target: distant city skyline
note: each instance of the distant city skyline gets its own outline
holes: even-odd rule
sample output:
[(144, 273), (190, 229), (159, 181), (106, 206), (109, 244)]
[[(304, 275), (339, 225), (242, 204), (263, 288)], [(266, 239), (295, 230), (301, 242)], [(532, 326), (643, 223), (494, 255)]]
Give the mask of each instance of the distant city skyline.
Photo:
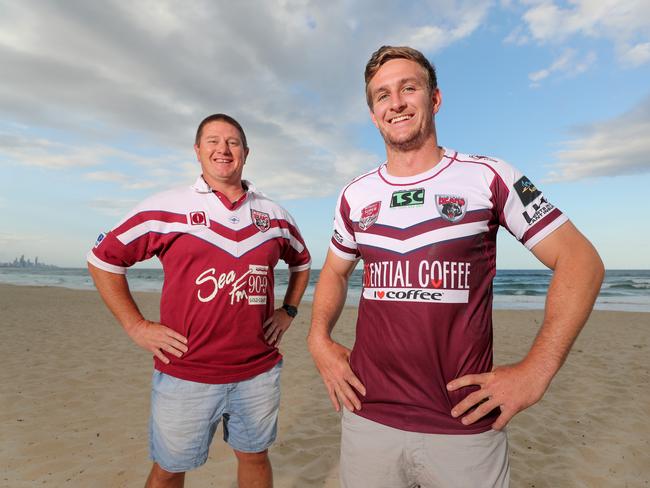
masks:
[[(650, 227), (645, 222), (650, 209), (647, 193), (650, 175), (650, 2), (631, 0), (455, 0), (440, 2), (305, 1), (231, 2), (196, 1), (189, 4), (173, 1), (40, 2), (0, 0), (0, 61), (3, 67), (0, 89), (0, 261), (9, 262), (22, 253), (64, 267), (82, 267), (97, 235), (112, 228), (135, 203), (158, 191), (192, 183), (200, 172), (192, 147), (197, 124), (209, 113), (226, 112), (243, 123), (251, 149), (243, 176), (292, 212), (314, 257), (314, 267), (321, 267), (327, 251), (336, 196), (342, 187), (354, 177), (384, 162), (384, 143), (369, 119), (364, 93), (363, 69), (371, 53), (383, 44), (410, 45), (422, 50), (436, 65), (443, 103), (435, 121), (441, 145), (463, 152), (498, 157), (519, 168), (597, 247), (608, 269), (650, 269)], [(541, 264), (504, 230), (499, 233), (498, 269), (542, 268)]]

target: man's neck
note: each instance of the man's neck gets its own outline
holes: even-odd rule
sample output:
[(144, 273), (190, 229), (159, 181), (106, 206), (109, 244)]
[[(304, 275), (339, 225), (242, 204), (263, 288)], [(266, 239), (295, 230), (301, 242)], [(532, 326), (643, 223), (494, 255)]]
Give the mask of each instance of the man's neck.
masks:
[(411, 176), (425, 172), (437, 165), (441, 160), (444, 155), (444, 149), (437, 145), (437, 139), (435, 135), (428, 138), (420, 148), (407, 151), (402, 151), (390, 146), (386, 145), (387, 161), (387, 170), (390, 175), (400, 177), (406, 177)]
[(210, 181), (204, 177), (205, 180), (213, 191), (217, 191), (226, 197), (230, 202), (234, 202), (241, 198), (247, 191), (243, 185), (242, 180), (230, 182)]

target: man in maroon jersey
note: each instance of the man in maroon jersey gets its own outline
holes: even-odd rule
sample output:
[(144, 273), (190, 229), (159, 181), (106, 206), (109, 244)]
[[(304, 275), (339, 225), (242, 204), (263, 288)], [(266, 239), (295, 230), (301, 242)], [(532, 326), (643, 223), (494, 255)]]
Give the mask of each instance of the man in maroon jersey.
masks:
[[(272, 472), (267, 450), (276, 437), (279, 400), (279, 380), (282, 358), (277, 346), (297, 313), (297, 308), (308, 282), (310, 255), (292, 217), (281, 207), (256, 190), (252, 183), (241, 178), (249, 150), (243, 129), (236, 120), (224, 114), (215, 114), (204, 119), (198, 127), (194, 148), (203, 173), (194, 184), (160, 193), (143, 201), (107, 234), (102, 234), (88, 256), (89, 269), (102, 298), (134, 342), (154, 354), (149, 440), (153, 464), (146, 487), (183, 487), (185, 472), (205, 463), (212, 438), (218, 424), (223, 418), (224, 438), (233, 449), (238, 461), (238, 487), (272, 487)], [(131, 296), (125, 274), (127, 267), (156, 255), (164, 268), (164, 283), (161, 300), (160, 323), (145, 319)], [(274, 309), (274, 268), (280, 258), (287, 263), (291, 272), (282, 308)]]
[[(502, 430), (515, 414), (538, 401), (561, 366), (593, 306), (605, 271), (597, 252), (560, 210), (554, 207), (526, 176), (505, 162), (491, 157), (464, 154), (438, 145), (434, 118), (442, 103), (433, 66), (419, 51), (406, 47), (383, 47), (373, 54), (365, 69), (366, 93), (371, 119), (384, 138), (388, 162), (350, 182), (339, 195), (330, 247), (315, 294), (309, 348), (337, 412), (343, 404), (340, 478), (344, 487), (471, 486), (507, 487), (509, 480), (506, 433)], [(497, 229), (503, 225), (553, 272), (542, 327), (527, 356), (516, 364), (492, 367), (492, 280), (495, 274)], [(364, 263), (363, 289), (359, 308), (355, 343), (352, 351), (331, 339), (331, 333), (345, 300), (349, 276), (360, 258)]]

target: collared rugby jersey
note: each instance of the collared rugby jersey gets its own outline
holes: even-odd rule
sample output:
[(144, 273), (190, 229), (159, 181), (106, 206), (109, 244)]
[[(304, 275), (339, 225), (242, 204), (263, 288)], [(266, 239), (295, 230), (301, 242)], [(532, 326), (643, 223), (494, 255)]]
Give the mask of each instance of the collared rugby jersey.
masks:
[(341, 192), (337, 205), (330, 248), (337, 256), (349, 260), (363, 259), (363, 289), (359, 309), (355, 342), (351, 356), (351, 366), (367, 389), (359, 415), (398, 429), (425, 433), (468, 434), (489, 430), (499, 412), (494, 412), (469, 427), (449, 415), (452, 408), (477, 386), (448, 393), (446, 383), (465, 374), (489, 372), (492, 368), (492, 281), (496, 271), (496, 237), (499, 226), (503, 226), (530, 250), (567, 220), (523, 174), (503, 161), (482, 156), (470, 156), (445, 149), (443, 160), (427, 172), (409, 177), (389, 176), (385, 165), (354, 180)]
[(100, 269), (114, 273), (125, 273), (127, 267), (156, 255), (163, 265), (164, 279), (160, 310), (160, 322), (188, 338), (188, 351), (180, 359), (168, 354), (171, 363), (166, 365), (154, 357), (155, 369), (179, 378), (206, 383), (226, 383), (244, 380), (270, 369), (282, 358), (277, 349), (264, 341), (262, 324), (274, 311), (274, 280), (273, 269), (280, 258), (288, 263), (290, 271), (302, 271), (310, 268), (310, 255), (294, 221), (287, 211), (256, 190), (250, 182), (245, 182), (248, 188), (246, 196), (233, 206), (212, 190), (200, 176), (193, 186), (184, 187), (157, 194), (145, 200), (111, 231), (101, 235), (95, 246), (88, 254), (88, 261)]

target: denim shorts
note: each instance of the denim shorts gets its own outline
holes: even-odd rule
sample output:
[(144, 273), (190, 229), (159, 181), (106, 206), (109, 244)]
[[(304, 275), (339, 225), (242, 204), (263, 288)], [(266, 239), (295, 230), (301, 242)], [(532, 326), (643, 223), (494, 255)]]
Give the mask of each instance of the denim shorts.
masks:
[(243, 452), (255, 453), (265, 451), (276, 439), (280, 394), (280, 373), (282, 365), (282, 360), (271, 369), (250, 379), (234, 383), (222, 384), (207, 384), (184, 380), (157, 371), (153, 372), (149, 430), (150, 458), (167, 472), (184, 472), (200, 466), (206, 462), (210, 445), (219, 422), (223, 419), (224, 440), (234, 449)]

